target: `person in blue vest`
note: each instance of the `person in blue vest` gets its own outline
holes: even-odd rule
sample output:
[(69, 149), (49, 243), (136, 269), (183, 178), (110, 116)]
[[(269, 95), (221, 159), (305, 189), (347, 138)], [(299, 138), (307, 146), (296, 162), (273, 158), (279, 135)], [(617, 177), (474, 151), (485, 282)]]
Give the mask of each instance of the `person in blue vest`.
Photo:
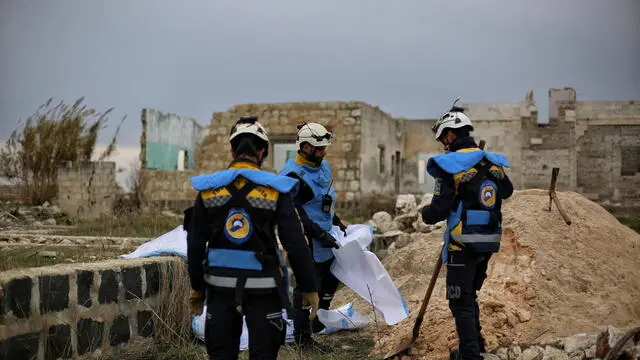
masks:
[(285, 339), (286, 322), (283, 318), (282, 309), (290, 309), (287, 287), (284, 283), (283, 265), (276, 239), (275, 230), (277, 226), (280, 240), (293, 270), (303, 299), (311, 308), (311, 317), (315, 317), (319, 301), (314, 273), (312, 256), (305, 239), (301, 221), (296, 212), (293, 197), (298, 185), (297, 180), (260, 170), (261, 164), (268, 154), (269, 140), (266, 131), (255, 117), (243, 117), (231, 128), (230, 139), (233, 160), (227, 169), (211, 174), (197, 176), (191, 179), (192, 186), (198, 193), (194, 206), (186, 215), (184, 223), (188, 226), (187, 245), (188, 269), (192, 290), (188, 305), (192, 314), (200, 316), (206, 299), (207, 308), (205, 331), (206, 348), (210, 359), (237, 359), (243, 325), (243, 314), (246, 318), (249, 338), (249, 359), (277, 359), (278, 352)]
[[(296, 208), (303, 223), (306, 235), (312, 239), (312, 248), (315, 265), (315, 273), (319, 283), (320, 309), (329, 309), (331, 302), (339, 284), (339, 280), (331, 273), (330, 268), (334, 258), (332, 248), (340, 248), (336, 241), (330, 233), (332, 226), (337, 225), (346, 235), (346, 227), (335, 213), (336, 195), (332, 186), (333, 182), (331, 169), (328, 163), (324, 158), (327, 148), (331, 143), (333, 135), (323, 125), (316, 123), (305, 123), (298, 126), (297, 141), (298, 153), (295, 159), (289, 159), (285, 164), (280, 174), (300, 180), (300, 188), (295, 199)], [(327, 345), (318, 343), (310, 335), (321, 331), (325, 327), (317, 318), (310, 323), (307, 311), (303, 309), (300, 289), (294, 289), (294, 336), (296, 344), (305, 349), (326, 354), (333, 350)]]
[(474, 129), (470, 118), (464, 113), (464, 109), (456, 106), (454, 101), (452, 108), (439, 119), (432, 128), (435, 138), (444, 145), (446, 153), (430, 158), (427, 164), (427, 171), (436, 181), (431, 204), (422, 209), (422, 219), (427, 224), (433, 224), (447, 219), (447, 224), (444, 235), (444, 243), (442, 261), (447, 264), (446, 293), (450, 309), (453, 315), (459, 340), (459, 348), (451, 352), (451, 359), (482, 359), (481, 353), (485, 353), (485, 342), (481, 332), (477, 294), (486, 278), (487, 267), (492, 254), (499, 250), (502, 230), (502, 219), (501, 208), (502, 200), (510, 197), (513, 192), (513, 185), (503, 169), (509, 167), (507, 157), (480, 149), (470, 134)]

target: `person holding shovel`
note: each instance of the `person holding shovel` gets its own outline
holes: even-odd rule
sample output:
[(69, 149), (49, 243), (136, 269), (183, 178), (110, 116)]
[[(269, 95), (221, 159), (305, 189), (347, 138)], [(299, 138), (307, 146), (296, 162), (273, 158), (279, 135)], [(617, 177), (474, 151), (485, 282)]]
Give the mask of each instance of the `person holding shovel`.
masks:
[(442, 254), (442, 262), (447, 264), (446, 293), (450, 309), (453, 315), (459, 340), (459, 348), (451, 352), (451, 359), (484, 359), (480, 354), (485, 352), (485, 342), (481, 332), (477, 294), (487, 276), (486, 272), (491, 255), (499, 250), (502, 230), (502, 215), (501, 210), (502, 200), (510, 197), (513, 192), (513, 185), (503, 169), (509, 166), (507, 157), (480, 149), (469, 133), (474, 130), (471, 120), (464, 112), (463, 108), (455, 106), (455, 101), (452, 108), (437, 121), (432, 128), (435, 139), (444, 145), (446, 153), (430, 158), (427, 165), (427, 172), (436, 179), (431, 205), (423, 207), (422, 218), (426, 224), (433, 224), (446, 219), (447, 223), (444, 235), (444, 244)]

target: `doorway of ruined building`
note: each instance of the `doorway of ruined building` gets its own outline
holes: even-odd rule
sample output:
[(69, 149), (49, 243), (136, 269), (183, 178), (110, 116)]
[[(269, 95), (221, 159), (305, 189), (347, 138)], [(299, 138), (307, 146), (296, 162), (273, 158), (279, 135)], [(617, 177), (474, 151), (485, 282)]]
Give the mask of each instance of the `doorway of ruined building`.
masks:
[(432, 193), (434, 189), (435, 185), (435, 179), (426, 172), (426, 166), (428, 162), (429, 158), (439, 155), (439, 153), (421, 153), (423, 152), (417, 154), (418, 178), (418, 188), (420, 192), (425, 193)]
[(395, 194), (399, 194), (401, 190), (400, 185), (401, 187), (401, 179), (400, 177), (402, 173), (401, 164), (401, 155), (400, 151), (396, 151), (394, 156), (392, 156), (392, 163), (393, 161), (392, 168), (392, 173), (394, 177), (394, 182)]
[(295, 159), (297, 152), (298, 148), (295, 143), (287, 142), (282, 142), (278, 143), (273, 143), (273, 167), (275, 171), (279, 173), (283, 168), (287, 160), (291, 159)]

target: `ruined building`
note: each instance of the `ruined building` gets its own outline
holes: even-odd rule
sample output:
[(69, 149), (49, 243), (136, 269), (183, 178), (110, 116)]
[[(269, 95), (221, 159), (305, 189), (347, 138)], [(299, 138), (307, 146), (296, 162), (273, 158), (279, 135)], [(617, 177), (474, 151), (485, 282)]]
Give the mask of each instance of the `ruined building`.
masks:
[[(195, 175), (223, 169), (231, 159), (227, 138), (231, 127), (240, 115), (256, 115), (270, 132), (271, 150), (264, 167), (274, 171), (280, 170), (287, 158), (295, 156), (296, 124), (303, 122), (318, 122), (332, 127), (336, 138), (326, 157), (334, 171), (334, 186), (342, 203), (353, 204), (362, 196), (376, 194), (413, 193), (419, 194), (432, 191), (433, 181), (425, 172), (426, 163), (430, 156), (442, 153), (442, 147), (434, 140), (430, 129), (436, 119), (409, 119), (393, 116), (363, 102), (306, 102), (302, 103), (251, 104), (237, 105), (224, 112), (215, 112), (208, 127), (200, 126), (196, 120), (148, 109), (142, 111), (143, 134), (141, 140), (141, 178), (145, 199), (148, 203), (180, 209), (193, 201), (195, 193), (190, 187), (189, 178)], [(468, 104), (464, 106), (475, 125), (474, 137), (486, 140), (486, 149), (507, 155), (512, 164), (509, 174), (517, 188), (548, 188), (552, 167), (560, 167), (558, 189), (579, 191), (595, 200), (634, 203), (640, 202), (640, 103), (632, 101), (577, 101), (574, 88), (549, 90), (549, 123), (538, 124), (538, 109), (530, 91), (521, 102), (508, 104)]]

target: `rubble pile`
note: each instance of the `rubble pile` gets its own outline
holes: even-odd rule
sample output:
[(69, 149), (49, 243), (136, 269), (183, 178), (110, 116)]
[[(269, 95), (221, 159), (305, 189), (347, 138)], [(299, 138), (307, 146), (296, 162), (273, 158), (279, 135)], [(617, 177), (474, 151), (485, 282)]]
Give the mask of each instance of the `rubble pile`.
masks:
[(54, 226), (66, 220), (66, 216), (57, 205), (51, 205), (45, 201), (42, 205), (29, 207), (25, 206), (20, 206), (8, 211), (0, 211), (0, 225), (7, 226), (21, 224), (28, 224), (32, 226)]
[[(546, 359), (563, 360), (580, 360), (603, 359), (616, 345), (624, 337), (625, 333), (621, 330), (609, 325), (602, 332), (582, 333), (545, 343), (541, 343), (530, 345), (514, 345), (506, 347), (502, 347), (485, 355), (484, 358), (488, 360), (542, 360)], [(622, 347), (617, 353), (617, 355), (611, 354), (612, 359), (632, 359), (637, 360), (640, 356), (640, 339), (636, 339), (632, 338), (624, 341)]]
[(426, 234), (442, 229), (445, 222), (440, 222), (434, 225), (427, 225), (422, 220), (421, 212), (422, 208), (430, 203), (433, 195), (429, 193), (423, 195), (418, 205), (415, 195), (410, 194), (398, 195), (396, 199), (395, 212), (395, 217), (384, 211), (376, 212), (368, 223), (374, 230), (374, 242), (371, 250), (375, 252), (381, 259), (397, 250), (406, 246), (411, 242), (422, 237)]
[[(637, 274), (640, 267), (640, 234), (623, 225), (601, 206), (574, 192), (557, 192), (559, 199), (572, 221), (570, 226), (566, 225), (555, 206), (548, 212), (549, 191), (541, 190), (515, 191), (512, 198), (503, 203), (503, 234), (500, 251), (492, 256), (489, 265), (488, 276), (478, 297), (482, 327), (488, 350), (504, 358), (504, 350), (519, 345), (521, 353), (527, 352), (527, 359), (564, 359), (552, 347), (567, 354), (563, 346), (557, 346), (552, 342), (574, 334), (599, 331), (608, 324), (622, 328), (640, 325), (640, 280)], [(399, 289), (411, 312), (411, 316), (393, 327), (380, 322), (367, 328), (376, 339), (373, 352), (385, 354), (393, 349), (404, 339), (409, 338), (442, 243), (442, 229), (433, 228), (430, 232), (418, 232), (414, 226), (406, 227), (405, 214), (418, 214), (423, 201), (414, 208), (410, 197), (398, 201), (401, 209), (390, 222), (388, 214), (376, 214), (374, 220), (379, 239), (397, 237), (388, 245), (383, 264)], [(427, 309), (419, 338), (411, 348), (410, 359), (446, 359), (450, 350), (458, 346), (453, 320), (445, 296), (446, 266), (443, 266)], [(335, 295), (335, 304), (353, 301), (356, 311), (371, 315), (373, 308), (347, 289), (342, 289)], [(591, 355), (591, 344), (584, 352), (582, 359)], [(408, 244), (400, 238), (409, 235)], [(517, 347), (512, 352), (516, 360)]]

